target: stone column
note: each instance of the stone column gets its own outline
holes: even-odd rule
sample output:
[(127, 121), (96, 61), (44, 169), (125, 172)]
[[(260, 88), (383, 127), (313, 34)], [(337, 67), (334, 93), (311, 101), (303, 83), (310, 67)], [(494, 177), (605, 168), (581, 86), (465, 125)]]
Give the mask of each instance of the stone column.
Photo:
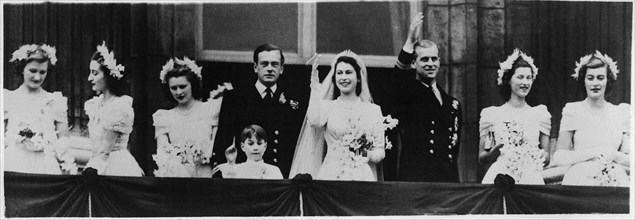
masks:
[(441, 60), (441, 66), (437, 80), (440, 86), (451, 95), (459, 100), (463, 107), (463, 124), (459, 162), (460, 178), (462, 182), (477, 182), (478, 133), (477, 86), (477, 72), (478, 42), (477, 37), (478, 33), (477, 16), (478, 7), (477, 0), (460, 0), (456, 1), (438, 0), (428, 1), (425, 13), (427, 26), (424, 37), (438, 43)]
[[(499, 67), (499, 61), (505, 58), (505, 8), (505, 0), (478, 0), (478, 34), (477, 36), (478, 46), (476, 86), (476, 107), (479, 115), (481, 109), (494, 105), (499, 105), (503, 103), (503, 99), (499, 95), (496, 83), (497, 75), (497, 71)], [(472, 144), (476, 151), (475, 157), (478, 157), (478, 136)], [(478, 170), (482, 175), (486, 171), (487, 167), (483, 167), (483, 165), (479, 165)]]

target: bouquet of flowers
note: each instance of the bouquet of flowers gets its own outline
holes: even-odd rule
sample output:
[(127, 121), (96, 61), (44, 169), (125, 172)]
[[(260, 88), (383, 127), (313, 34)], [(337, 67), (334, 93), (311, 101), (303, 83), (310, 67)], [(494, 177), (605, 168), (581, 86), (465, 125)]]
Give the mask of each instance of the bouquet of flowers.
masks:
[(28, 150), (33, 151), (46, 151), (45, 153), (49, 153), (48, 151), (51, 149), (47, 148), (55, 141), (49, 136), (40, 131), (30, 124), (25, 122), (20, 122), (18, 126), (19, 128), (18, 137), (16, 141), (18, 143), (23, 143)]
[(156, 177), (171, 177), (178, 176), (174, 169), (172, 169), (172, 164), (180, 162), (181, 161), (176, 161), (177, 156), (168, 149), (164, 149), (164, 150), (157, 149), (157, 153), (152, 155), (153, 160), (154, 160), (157, 165), (157, 169), (153, 172)]
[(494, 132), (495, 138), (497, 144), (504, 144), (500, 149), (500, 153), (505, 156), (505, 160), (503, 162), (508, 170), (510, 175), (515, 178), (516, 182), (518, 183), (526, 172), (531, 171), (542, 170), (543, 164), (545, 157), (542, 150), (538, 147), (538, 143), (532, 143), (524, 137), (524, 127), (520, 124), (514, 121), (510, 122), (506, 122), (497, 127)]
[(596, 183), (600, 186), (622, 186), (616, 177), (615, 171), (616, 173), (616, 168), (615, 163), (611, 160), (603, 155), (601, 155), (598, 160), (599, 163), (601, 167), (601, 172), (593, 177), (593, 179), (598, 182)]
[(154, 171), (155, 176), (174, 176), (175, 172), (172, 168), (172, 164), (183, 164), (193, 169), (194, 166), (198, 164), (206, 164), (210, 162), (210, 157), (206, 156), (204, 149), (211, 145), (211, 141), (199, 141), (185, 140), (172, 142), (170, 146), (165, 147), (161, 150), (157, 149), (157, 154), (152, 155), (154, 161), (157, 163), (158, 169)]
[(384, 116), (382, 121), (367, 127), (363, 127), (357, 126), (361, 123), (361, 119), (354, 120), (350, 118), (349, 123), (350, 127), (347, 132), (340, 140), (340, 145), (347, 147), (341, 149), (348, 149), (348, 151), (342, 153), (343, 157), (342, 160), (348, 167), (355, 168), (368, 162), (365, 153), (378, 147), (386, 149), (392, 149), (392, 143), (383, 135), (384, 131), (393, 129), (398, 124), (398, 120), (393, 118), (389, 115), (385, 117)]
[(55, 157), (60, 164), (61, 170), (63, 174), (77, 175), (79, 169), (73, 156), (65, 153), (65, 146), (63, 146), (66, 142), (59, 141), (56, 135), (46, 135), (42, 132), (41, 132), (34, 128), (37, 127), (25, 122), (18, 123), (19, 129), (17, 143), (23, 143), (28, 150), (37, 152), (42, 151), (48, 156)]
[(77, 175), (79, 169), (76, 163), (75, 164), (75, 159), (73, 156), (66, 154), (62, 155), (58, 155), (58, 162), (60, 162), (60, 167), (63, 174), (73, 175)]

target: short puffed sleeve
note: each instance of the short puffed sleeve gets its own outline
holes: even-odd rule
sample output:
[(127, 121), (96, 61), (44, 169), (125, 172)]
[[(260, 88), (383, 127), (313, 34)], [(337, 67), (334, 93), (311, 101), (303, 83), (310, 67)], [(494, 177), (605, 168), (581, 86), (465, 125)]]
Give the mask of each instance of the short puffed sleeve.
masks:
[(494, 121), (496, 117), (495, 113), (496, 109), (496, 107), (487, 107), (482, 110), (480, 115), (479, 126), (479, 136), (483, 136), (488, 134), (491, 130), (493, 125), (494, 125)]
[(211, 99), (211, 98), (207, 101), (202, 104), (204, 104), (206, 117), (210, 118), (212, 126), (217, 126), (218, 124), (219, 119), (219, 115), (223, 99), (222, 95), (221, 97), (215, 99)]
[(540, 132), (549, 136), (550, 135), (551, 125), (551, 116), (545, 105), (539, 105), (533, 108), (534, 113), (534, 117), (538, 122), (538, 128)]
[(97, 112), (98, 104), (100, 102), (101, 98), (101, 96), (97, 97), (94, 97), (84, 103), (84, 109), (86, 113), (89, 117), (93, 117), (95, 116)]
[(572, 103), (567, 103), (563, 109), (562, 112), (562, 117), (560, 125), (560, 132), (570, 131), (574, 131), (578, 129), (579, 127), (578, 120), (583, 120), (583, 119), (579, 117), (580, 113), (580, 104), (579, 102), (576, 102)]
[(630, 129), (631, 123), (631, 114), (632, 110), (631, 109), (631, 105), (626, 103), (622, 103), (617, 106), (617, 107), (621, 120), (620, 119), (621, 123), (620, 127), (623, 133), (631, 133)]
[(45, 104), (50, 110), (51, 115), (53, 120), (59, 122), (64, 123), (68, 123), (67, 111), (68, 109), (67, 102), (67, 98), (63, 96), (61, 92), (53, 92), (50, 96), (49, 102)]
[(103, 120), (102, 126), (105, 130), (109, 130), (126, 134), (128, 134), (132, 132), (134, 120), (134, 111), (132, 107), (133, 101), (132, 97), (123, 95), (125, 96), (116, 97), (111, 104), (107, 111), (103, 116), (102, 120)]
[(169, 110), (158, 109), (152, 116), (153, 118), (153, 125), (155, 128), (155, 138), (156, 138), (161, 135), (170, 133), (169, 132), (169, 125), (171, 124), (170, 119), (172, 118)]

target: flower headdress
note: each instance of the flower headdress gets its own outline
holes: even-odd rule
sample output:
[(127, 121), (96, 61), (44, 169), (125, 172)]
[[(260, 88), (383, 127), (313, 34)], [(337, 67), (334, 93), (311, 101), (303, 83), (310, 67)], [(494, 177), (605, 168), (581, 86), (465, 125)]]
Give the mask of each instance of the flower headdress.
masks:
[(596, 57), (603, 61), (603, 62), (609, 66), (610, 71), (610, 75), (615, 81), (617, 78), (617, 73), (618, 75), (619, 71), (617, 68), (617, 62), (612, 60), (607, 54), (603, 54), (597, 50), (596, 49), (595, 53), (591, 54), (581, 57), (579, 62), (576, 62), (576, 67), (573, 74), (570, 76), (577, 80), (579, 76), (579, 72), (582, 67), (583, 66), (587, 64), (588, 64), (592, 57)]
[(104, 40), (102, 44), (102, 45), (97, 46), (97, 50), (104, 59), (103, 64), (104, 65), (110, 70), (110, 75), (118, 79), (120, 79), (124, 76), (121, 72), (125, 70), (124, 66), (116, 63), (116, 59), (114, 57), (114, 52), (110, 52), (106, 46), (106, 44)]
[(199, 79), (203, 79), (201, 73), (202, 67), (196, 65), (195, 60), (191, 60), (187, 57), (185, 57), (182, 59), (176, 58), (171, 58), (163, 67), (160, 73), (159, 77), (161, 81), (161, 83), (166, 84), (167, 82), (165, 78), (166, 74), (170, 71), (174, 69), (174, 65), (176, 64), (182, 66), (184, 66), (191, 70)]
[(507, 60), (501, 63), (500, 64), (500, 69), (497, 71), (498, 75), (497, 81), (497, 85), (502, 85), (502, 78), (505, 72), (511, 69), (515, 61), (520, 57), (528, 63), (531, 67), (534, 76), (538, 75), (538, 68), (534, 65), (534, 61), (533, 58), (528, 56), (517, 48), (513, 50), (513, 52), (507, 59)]
[(46, 44), (39, 45), (35, 44), (28, 44), (22, 46), (17, 50), (13, 52), (12, 57), (9, 61), (10, 62), (14, 62), (22, 60), (25, 60), (29, 58), (29, 56), (35, 53), (39, 50), (43, 52), (43, 54), (42, 55), (47, 57), (52, 65), (55, 65), (57, 61), (56, 55), (56, 49)]

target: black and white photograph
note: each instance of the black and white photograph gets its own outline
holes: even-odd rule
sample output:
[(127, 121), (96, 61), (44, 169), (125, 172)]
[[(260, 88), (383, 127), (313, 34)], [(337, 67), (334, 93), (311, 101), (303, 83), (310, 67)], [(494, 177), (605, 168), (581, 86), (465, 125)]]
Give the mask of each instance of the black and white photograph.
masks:
[(338, 0), (75, 1), (53, 0), (49, 1), (1, 1), (2, 10), (2, 85), (1, 198), (0, 213), (3, 218), (259, 218), (346, 217), (367, 218), (464, 219), (477, 218), (634, 219), (633, 133), (633, 1), (484, 0)]

